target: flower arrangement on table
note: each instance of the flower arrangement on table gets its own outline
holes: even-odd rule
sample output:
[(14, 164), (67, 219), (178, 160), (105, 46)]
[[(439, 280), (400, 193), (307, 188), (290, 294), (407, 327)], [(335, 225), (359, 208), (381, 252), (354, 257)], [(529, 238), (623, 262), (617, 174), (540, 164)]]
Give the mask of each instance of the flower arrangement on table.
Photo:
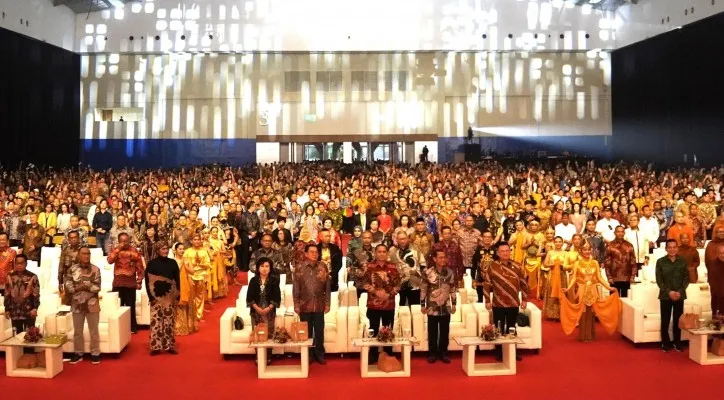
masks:
[(274, 342), (282, 344), (289, 342), (292, 338), (288, 331), (283, 327), (278, 327), (275, 331), (272, 338)]
[(24, 341), (27, 343), (37, 343), (41, 341), (43, 337), (43, 336), (38, 327), (33, 326), (27, 329), (24, 336)]
[(707, 323), (707, 327), (711, 329), (712, 330), (722, 330), (724, 327), (724, 316), (715, 316), (712, 320)]
[(489, 325), (484, 326), (482, 330), (481, 337), (483, 340), (488, 341), (495, 341), (500, 335), (495, 326), (491, 324), (487, 324)]
[(382, 326), (381, 328), (380, 326), (377, 336), (377, 338), (380, 342), (387, 343), (393, 342), (395, 339), (395, 334), (393, 330), (393, 329), (388, 326)]

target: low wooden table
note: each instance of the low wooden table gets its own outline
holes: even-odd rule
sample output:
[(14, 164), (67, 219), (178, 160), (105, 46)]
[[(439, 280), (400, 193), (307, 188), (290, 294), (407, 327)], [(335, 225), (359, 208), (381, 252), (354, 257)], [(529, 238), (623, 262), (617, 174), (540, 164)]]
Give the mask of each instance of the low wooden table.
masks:
[(717, 365), (724, 364), (724, 356), (718, 356), (709, 352), (708, 349), (708, 340), (710, 335), (724, 335), (724, 330), (713, 330), (706, 328), (701, 329), (696, 329), (688, 330), (689, 336), (689, 358), (700, 365)]
[[(410, 377), (411, 371), (411, 347), (415, 344), (414, 339), (397, 339), (391, 342), (381, 342), (375, 338), (373, 339), (353, 339), (352, 345), (361, 348), (360, 364), (361, 378), (376, 378), (399, 377)], [(402, 350), (402, 370), (394, 372), (386, 372), (380, 371), (377, 365), (369, 365), (369, 351), (371, 347), (389, 347), (397, 346), (401, 346)]]
[[(35, 343), (26, 343), (24, 340), (25, 333), (23, 332), (0, 343), (0, 346), (5, 346), (6, 374), (9, 377), (40, 378), (51, 379), (63, 371), (63, 359), (62, 346), (66, 343), (67, 339), (62, 343), (56, 344), (49, 344), (42, 341)], [(27, 369), (17, 367), (17, 362), (23, 355), (23, 348), (44, 349), (46, 366)]]
[[(257, 349), (258, 379), (278, 379), (301, 378), (307, 378), (309, 369), (309, 348), (313, 346), (313, 341), (311, 338), (304, 342), (294, 342), (290, 341), (283, 344), (275, 342), (271, 340), (265, 342), (255, 343), (251, 343), (250, 347)], [(267, 349), (273, 349), (275, 348), (300, 348), (301, 360), (301, 365), (273, 365), (267, 366)]]
[[(463, 348), (462, 370), (469, 376), (491, 376), (516, 375), (516, 345), (525, 343), (523, 340), (517, 337), (508, 337), (504, 336), (494, 341), (486, 341), (479, 337), (472, 336), (470, 337), (454, 337), (455, 342)], [(502, 363), (475, 363), (475, 350), (480, 345), (502, 345), (503, 357)]]

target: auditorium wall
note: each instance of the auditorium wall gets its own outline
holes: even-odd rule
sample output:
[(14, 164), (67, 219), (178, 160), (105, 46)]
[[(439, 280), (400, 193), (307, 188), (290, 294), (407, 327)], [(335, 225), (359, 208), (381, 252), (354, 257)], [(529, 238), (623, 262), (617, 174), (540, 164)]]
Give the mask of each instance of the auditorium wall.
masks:
[[(86, 161), (106, 165), (170, 166), (215, 161), (239, 164), (257, 160), (255, 142), (311, 142), (321, 138), (339, 141), (425, 141), (438, 139), (438, 161), (451, 163), (470, 125), (475, 128), (484, 150), (572, 152), (608, 157), (611, 131), (609, 86), (610, 66), (607, 52), (591, 51), (587, 52), (417, 52), (283, 53), (89, 54), (82, 57), (82, 133)], [(99, 110), (107, 108), (141, 108), (140, 120), (103, 122)]]

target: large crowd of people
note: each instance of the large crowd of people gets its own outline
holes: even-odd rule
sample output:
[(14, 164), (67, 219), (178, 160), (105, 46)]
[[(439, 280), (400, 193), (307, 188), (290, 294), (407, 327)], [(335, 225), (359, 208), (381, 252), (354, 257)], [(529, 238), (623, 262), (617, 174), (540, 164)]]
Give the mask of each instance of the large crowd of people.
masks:
[[(136, 332), (135, 297), (144, 282), (152, 305), (150, 354), (176, 353), (173, 336), (192, 334), (200, 329), (206, 312), (236, 284), (238, 270), (256, 272), (247, 295), (253, 323), (272, 323), (281, 295), (273, 289), (282, 275), (294, 286), (294, 308), (314, 336), (313, 358), (324, 364), (324, 313), (329, 311), (329, 296), (338, 289), (338, 273), (346, 263), (348, 280), (353, 281), (360, 295), (366, 292), (371, 329), (392, 325), (396, 294), (402, 306), (420, 304), (429, 317), (430, 362), (447, 361), (447, 328), (456, 309), (456, 292), (469, 268), (481, 302), (493, 310), (494, 325), (514, 327), (518, 309), (529, 301), (542, 301), (544, 318), (560, 321), (568, 333), (578, 326), (581, 341), (593, 340), (593, 313), (608, 328), (612, 323), (615, 294), (602, 301), (598, 291), (586, 287), (592, 282), (625, 297), (640, 267), (647, 263), (650, 252), (664, 242), (669, 256), (659, 266), (662, 306), (681, 314), (683, 307), (682, 285), (697, 281), (698, 251), (708, 242), (705, 259), (711, 285), (713, 310), (724, 310), (724, 219), (721, 208), (723, 168), (683, 168), (658, 170), (646, 165), (620, 163), (601, 165), (592, 160), (547, 160), (525, 163), (492, 161), (445, 165), (425, 163), (419, 165), (314, 163), (259, 165), (236, 168), (215, 165), (153, 171), (31, 168), (0, 171), (0, 294), (4, 294), (6, 315), (20, 331), (34, 322), (39, 302), (38, 279), (25, 269), (26, 260), (40, 261), (42, 246), (58, 243), (63, 247), (59, 270), (59, 291), (74, 313), (76, 341), (82, 343), (83, 322), (88, 321), (93, 362), (98, 361), (98, 302), (100, 274), (90, 262), (89, 246), (101, 248), (114, 268), (113, 289), (131, 310), (131, 329)], [(680, 349), (679, 337), (668, 339), (668, 321), (662, 319), (662, 349)], [(80, 351), (71, 361), (81, 360)]]

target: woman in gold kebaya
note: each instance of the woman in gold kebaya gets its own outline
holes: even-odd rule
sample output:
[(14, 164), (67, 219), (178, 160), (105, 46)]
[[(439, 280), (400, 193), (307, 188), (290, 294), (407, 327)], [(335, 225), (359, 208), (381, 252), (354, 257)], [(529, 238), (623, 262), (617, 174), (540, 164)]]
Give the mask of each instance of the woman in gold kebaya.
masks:
[(563, 297), (562, 293), (563, 285), (567, 285), (567, 280), (565, 270), (568, 253), (563, 248), (563, 240), (560, 236), (556, 236), (553, 242), (553, 248), (547, 252), (546, 257), (541, 268), (547, 276), (544, 292), (544, 300), (543, 317), (556, 320), (560, 319), (560, 298)]
[[(573, 287), (577, 287), (577, 297), (576, 302), (571, 302), (565, 297), (561, 297), (561, 324), (565, 334), (570, 335), (578, 324), (579, 330), (579, 341), (590, 342), (595, 338), (595, 331), (594, 322), (596, 316), (607, 332), (612, 335), (616, 330), (618, 325), (618, 319), (621, 308), (618, 292), (611, 288), (601, 275), (599, 263), (591, 257), (592, 252), (590, 244), (586, 242), (582, 245), (581, 254), (574, 266), (570, 283), (565, 290), (569, 292)], [(614, 292), (604, 300), (599, 297), (599, 285), (605, 289)]]

